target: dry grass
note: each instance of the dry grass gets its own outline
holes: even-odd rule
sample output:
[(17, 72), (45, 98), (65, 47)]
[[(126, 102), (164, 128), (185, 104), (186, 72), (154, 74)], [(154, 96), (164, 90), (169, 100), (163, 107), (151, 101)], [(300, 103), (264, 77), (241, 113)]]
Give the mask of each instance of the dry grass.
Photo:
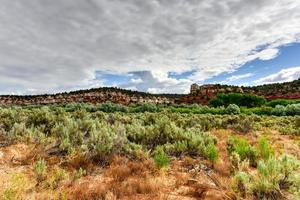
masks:
[(131, 161), (126, 158), (117, 156), (112, 161), (110, 165), (106, 171), (106, 175), (113, 178), (118, 181), (122, 181), (131, 176), (145, 177), (150, 174), (154, 174), (155, 172), (155, 168), (154, 164), (152, 160), (146, 160), (142, 162), (132, 161)]
[(105, 199), (105, 197), (108, 192), (109, 191), (107, 186), (105, 184), (101, 183), (91, 185), (91, 184), (87, 182), (83, 182), (83, 183), (73, 186), (72, 190), (69, 194), (70, 199), (79, 200), (92, 200)]
[(134, 197), (138, 195), (146, 195), (155, 196), (159, 195), (160, 188), (162, 187), (161, 183), (158, 178), (154, 176), (155, 169), (153, 161), (147, 161), (147, 160), (143, 162), (131, 161), (126, 158), (117, 156), (111, 160), (111, 164), (109, 166), (105, 171), (103, 180), (97, 180), (86, 182), (81, 183), (74, 186), (74, 190), (70, 192), (71, 199), (93, 199), (125, 199), (130, 197)]

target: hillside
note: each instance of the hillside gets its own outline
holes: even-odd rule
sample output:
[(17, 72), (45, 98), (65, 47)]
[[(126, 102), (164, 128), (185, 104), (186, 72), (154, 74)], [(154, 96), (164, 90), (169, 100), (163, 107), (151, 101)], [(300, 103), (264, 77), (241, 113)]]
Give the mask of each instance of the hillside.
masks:
[(239, 93), (252, 94), (264, 97), (268, 100), (281, 99), (300, 99), (300, 79), (291, 82), (268, 84), (257, 86), (248, 87), (240, 86), (227, 85), (213, 84), (209, 84), (200, 86), (196, 84), (191, 85), (190, 95), (183, 96), (180, 100), (181, 103), (195, 103), (206, 104), (215, 96), (219, 93)]
[(267, 84), (258, 86), (250, 87), (242, 87), (243, 91), (247, 93), (252, 93), (260, 96), (264, 96), (265, 98), (270, 100), (282, 98), (283, 99), (299, 99), (300, 97), (300, 79), (289, 82), (281, 83)]
[(69, 92), (53, 94), (33, 95), (4, 95), (0, 96), (0, 105), (23, 105), (46, 104), (52, 104), (71, 103), (76, 102), (91, 103), (95, 104), (96, 103), (110, 102), (122, 104), (126, 105), (132, 103), (148, 103), (165, 104), (174, 103), (175, 99), (179, 98), (183, 95), (177, 94), (152, 94), (144, 92), (135, 91), (123, 89), (112, 87), (105, 87), (101, 88), (96, 88), (85, 90), (81, 90)]
[(160, 104), (183, 103), (191, 104), (192, 103), (207, 104), (217, 93), (247, 93), (262, 96), (269, 100), (278, 99), (300, 99), (300, 79), (291, 82), (271, 84), (249, 87), (228, 85), (212, 84), (199, 86), (196, 84), (192, 84), (190, 94), (186, 95), (182, 94), (153, 94), (144, 92), (134, 91), (112, 87), (95, 88), (86, 90), (81, 90), (69, 92), (53, 94), (35, 95), (4, 95), (0, 96), (0, 105), (25, 105), (44, 104), (42, 105), (51, 104), (57, 104), (79, 102), (96, 104), (110, 101), (110, 102), (127, 105), (133, 103), (151, 103)]

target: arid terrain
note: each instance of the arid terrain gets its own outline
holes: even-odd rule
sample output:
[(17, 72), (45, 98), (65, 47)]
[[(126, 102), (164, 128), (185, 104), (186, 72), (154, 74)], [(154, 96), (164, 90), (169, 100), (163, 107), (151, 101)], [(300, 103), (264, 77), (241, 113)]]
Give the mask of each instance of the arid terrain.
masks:
[[(1, 118), (0, 161), (0, 194), (2, 199), (154, 199), (207, 199), (211, 200), (226, 199), (298, 199), (300, 182), (299, 172), (300, 146), (300, 120), (299, 116), (248, 115), (244, 114), (209, 114), (177, 113), (169, 107), (151, 111), (148, 104), (148, 111), (124, 112), (108, 110), (110, 112), (96, 111), (91, 112), (89, 107), (73, 105), (73, 109), (58, 106), (50, 107), (23, 107), (1, 108), (0, 113)], [(199, 106), (185, 108), (191, 111), (203, 108)]]

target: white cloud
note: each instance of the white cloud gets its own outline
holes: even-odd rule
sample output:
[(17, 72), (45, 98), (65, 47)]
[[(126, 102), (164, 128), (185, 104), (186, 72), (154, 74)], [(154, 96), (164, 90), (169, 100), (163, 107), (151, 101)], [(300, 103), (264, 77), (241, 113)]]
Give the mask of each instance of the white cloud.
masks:
[[(33, 90), (38, 92), (55, 91), (79, 87), (92, 86), (96, 71), (125, 74), (134, 71), (148, 71), (159, 80), (156, 88), (164, 87), (166, 77), (168, 72), (196, 71), (187, 81), (201, 81), (224, 72), (232, 72), (247, 62), (256, 59), (266, 60), (271, 59), (278, 55), (278, 47), (300, 40), (300, 1), (292, 0), (279, 1), (275, 0), (230, 0), (226, 1), (212, 0), (207, 1), (189, 0), (149, 0), (145, 1), (131, 0), (124, 1), (120, 0), (53, 0), (49, 1), (33, 0), (28, 1), (20, 0), (0, 0), (0, 82), (2, 90), (12, 92)], [(168, 88), (168, 93), (177, 90), (178, 80), (169, 78), (167, 82), (174, 85)], [(152, 88), (149, 84), (144, 90)]]
[(233, 81), (240, 80), (241, 79), (250, 77), (254, 75), (253, 73), (245, 73), (247, 74), (235, 75), (232, 76), (226, 79), (229, 81)]
[(136, 88), (137, 90), (149, 92), (154, 93), (187, 93), (189, 92), (189, 88), (192, 83), (192, 81), (187, 79), (177, 79), (168, 77), (165, 73), (157, 71), (154, 73), (150, 71), (142, 71), (138, 72), (133, 72), (130, 74), (134, 77), (133, 79), (139, 81), (131, 81), (127, 83), (119, 85), (121, 86), (119, 87), (126, 88)]
[(134, 78), (129, 81), (134, 84), (138, 84), (143, 82), (144, 81), (140, 78), (134, 79)]
[(258, 58), (261, 60), (269, 60), (274, 58), (278, 55), (279, 51), (278, 49), (268, 49), (264, 50), (258, 53)]
[(253, 82), (256, 84), (265, 84), (281, 82), (285, 82), (292, 81), (296, 79), (300, 78), (300, 66), (298, 67), (293, 67), (281, 70), (278, 73), (272, 74), (268, 76), (262, 78), (255, 81)]

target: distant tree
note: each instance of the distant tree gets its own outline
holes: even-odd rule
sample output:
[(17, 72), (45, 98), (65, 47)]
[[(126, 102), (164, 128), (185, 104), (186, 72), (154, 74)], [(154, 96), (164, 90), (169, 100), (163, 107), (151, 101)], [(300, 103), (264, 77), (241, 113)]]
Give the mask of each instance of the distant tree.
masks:
[(265, 104), (266, 102), (266, 100), (262, 97), (254, 95), (249, 94), (231, 93), (228, 94), (220, 93), (218, 94), (217, 94), (215, 98), (214, 98), (210, 101), (210, 105), (216, 107), (223, 106), (227, 106), (231, 104), (235, 104), (241, 107), (250, 107), (248, 108), (255, 107), (259, 107)]

